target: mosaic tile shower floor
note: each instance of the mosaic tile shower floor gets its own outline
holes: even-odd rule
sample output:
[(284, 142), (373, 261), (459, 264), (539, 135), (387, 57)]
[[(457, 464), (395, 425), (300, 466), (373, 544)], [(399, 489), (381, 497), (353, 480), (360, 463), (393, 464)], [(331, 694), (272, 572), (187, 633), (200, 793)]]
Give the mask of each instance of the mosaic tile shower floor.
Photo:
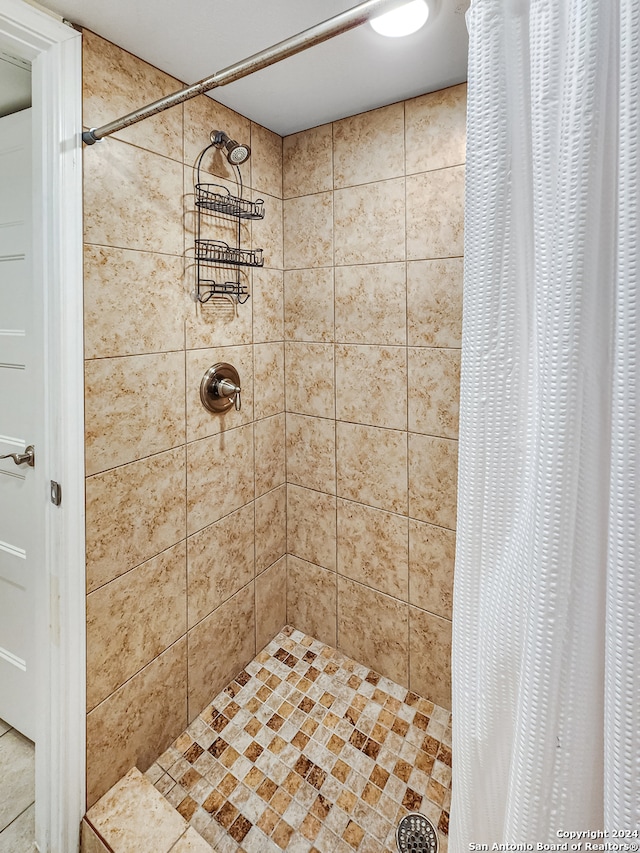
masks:
[(451, 783), (451, 713), (348, 658), (335, 649), (287, 626), (217, 697), (146, 773), (151, 782), (216, 851), (254, 853), (376, 853), (395, 850), (395, 827), (408, 811), (422, 811), (439, 829), (441, 853), (446, 853)]

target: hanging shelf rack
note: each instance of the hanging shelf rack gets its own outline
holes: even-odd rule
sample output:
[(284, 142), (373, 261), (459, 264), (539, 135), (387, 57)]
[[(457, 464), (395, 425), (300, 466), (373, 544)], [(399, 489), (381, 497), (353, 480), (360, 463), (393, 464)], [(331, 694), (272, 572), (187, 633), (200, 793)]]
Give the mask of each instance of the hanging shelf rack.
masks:
[[(195, 257), (196, 261), (196, 300), (205, 303), (216, 297), (230, 298), (241, 304), (245, 303), (250, 297), (248, 286), (241, 279), (241, 267), (263, 267), (263, 249), (243, 249), (241, 245), (241, 220), (262, 220), (265, 214), (263, 198), (253, 201), (243, 198), (243, 182), (239, 166), (235, 165), (238, 178), (239, 194), (234, 196), (225, 185), (201, 182), (201, 167), (204, 155), (212, 148), (216, 147), (213, 132), (211, 136), (212, 142), (202, 150), (196, 162), (196, 181), (194, 189), (196, 213)], [(201, 237), (203, 215), (221, 215), (234, 219), (237, 224), (235, 247), (221, 240)], [(225, 267), (235, 268), (235, 280), (219, 281)]]
[(196, 243), (196, 259), (213, 264), (252, 267), (261, 267), (264, 263), (262, 249), (250, 250), (230, 246), (223, 241), (207, 239), (198, 239)]
[(264, 202), (261, 198), (253, 202), (243, 198), (232, 195), (227, 188), (219, 184), (203, 183), (197, 182), (195, 189), (195, 205), (202, 210), (213, 213), (215, 212), (247, 220), (259, 220), (264, 218)]
[(250, 296), (249, 291), (247, 286), (236, 281), (219, 282), (214, 280), (200, 279), (199, 284), (199, 291), (197, 295), (198, 302), (202, 304), (206, 303), (215, 297), (230, 297), (235, 300), (240, 304), (244, 304)]

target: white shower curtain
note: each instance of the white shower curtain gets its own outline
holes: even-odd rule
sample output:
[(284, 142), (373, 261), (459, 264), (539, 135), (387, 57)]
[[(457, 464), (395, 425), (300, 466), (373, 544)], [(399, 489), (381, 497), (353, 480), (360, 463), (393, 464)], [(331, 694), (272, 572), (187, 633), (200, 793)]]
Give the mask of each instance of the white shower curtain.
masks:
[[(470, 43), (464, 305), (457, 549), (453, 616), (453, 793), (450, 852), (463, 853), (472, 844), (558, 844), (569, 840), (557, 833), (640, 830), (640, 390), (638, 380), (640, 365), (640, 3), (636, 0), (473, 0), (468, 16)], [(625, 841), (610, 835), (599, 843)]]

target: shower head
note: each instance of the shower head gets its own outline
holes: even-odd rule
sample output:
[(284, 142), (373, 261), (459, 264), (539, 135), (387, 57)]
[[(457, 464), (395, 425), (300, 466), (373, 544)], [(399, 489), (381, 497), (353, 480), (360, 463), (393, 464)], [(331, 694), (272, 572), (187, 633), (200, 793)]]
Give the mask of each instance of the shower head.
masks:
[(228, 162), (232, 165), (239, 166), (248, 160), (252, 151), (249, 146), (241, 144), (234, 140), (230, 139), (228, 135), (222, 131), (213, 131), (210, 136), (212, 144), (218, 148), (226, 150), (226, 155)]

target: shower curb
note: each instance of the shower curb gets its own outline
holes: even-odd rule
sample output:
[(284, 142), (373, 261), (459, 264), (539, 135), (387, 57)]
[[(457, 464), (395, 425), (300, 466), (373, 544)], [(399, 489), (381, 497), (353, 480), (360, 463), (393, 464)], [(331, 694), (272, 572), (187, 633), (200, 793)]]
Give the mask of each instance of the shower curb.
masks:
[(137, 768), (134, 767), (88, 810), (81, 823), (81, 853), (130, 853), (134, 850), (138, 853), (211, 853), (212, 848), (169, 803)]

